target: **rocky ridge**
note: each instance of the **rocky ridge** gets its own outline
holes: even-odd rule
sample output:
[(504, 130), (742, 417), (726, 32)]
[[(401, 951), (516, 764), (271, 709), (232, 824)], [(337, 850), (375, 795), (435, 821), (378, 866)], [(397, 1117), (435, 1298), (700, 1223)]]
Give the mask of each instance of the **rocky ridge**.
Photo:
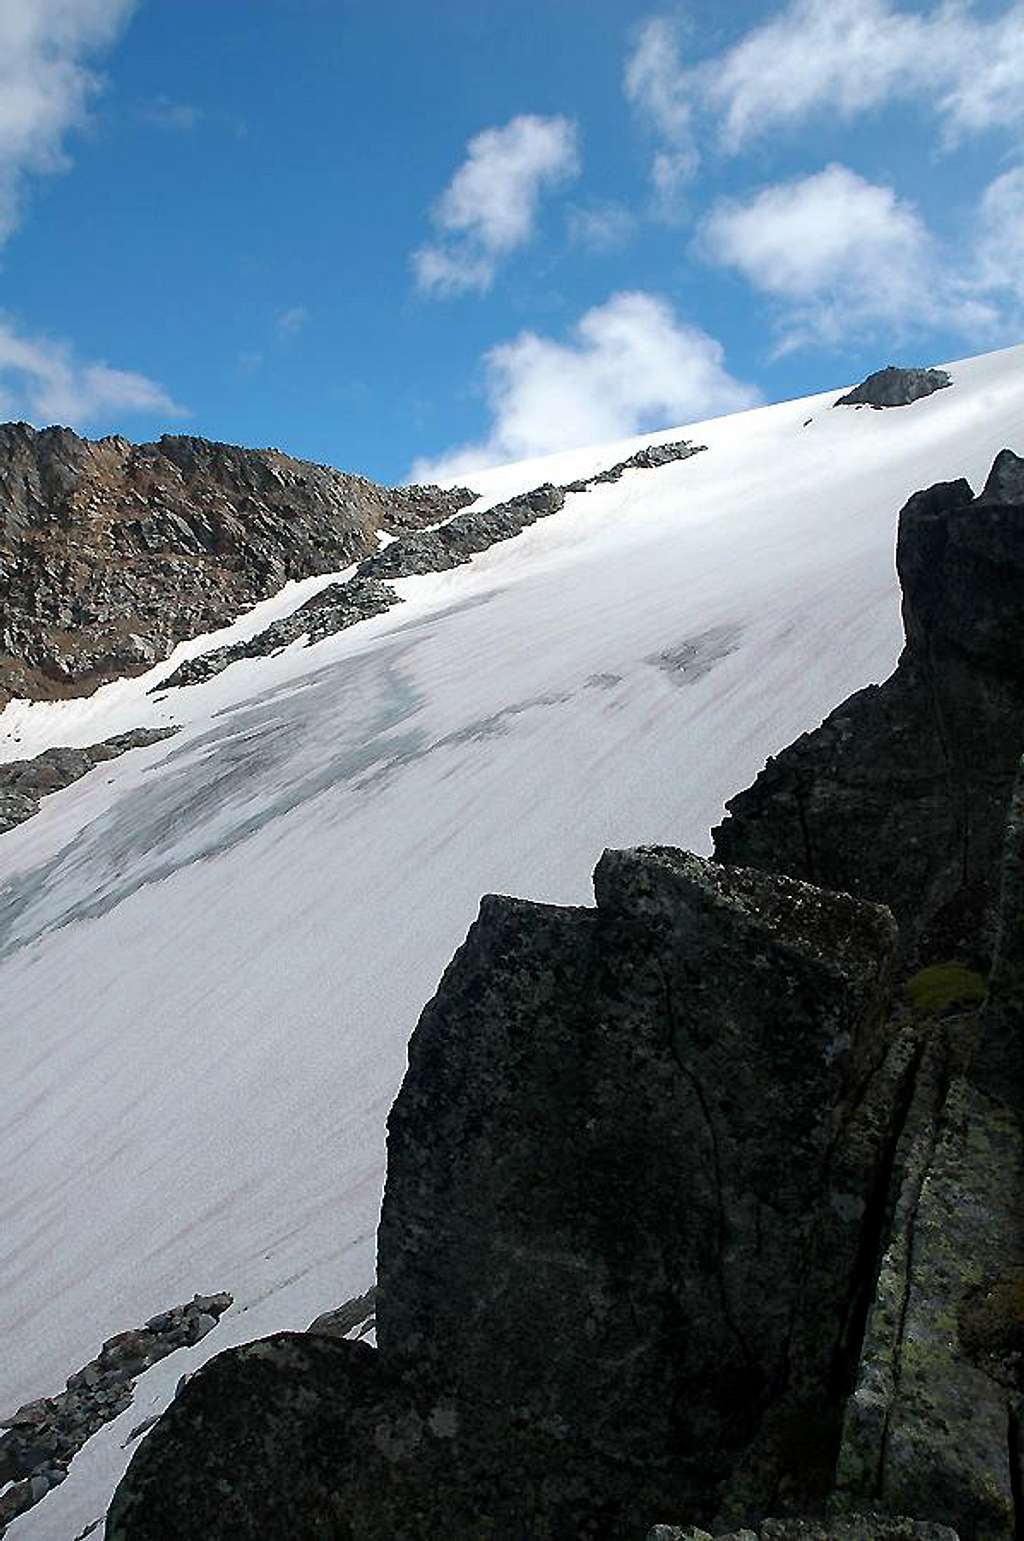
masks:
[(43, 797), (70, 785), (97, 766), (135, 748), (145, 747), (174, 735), (179, 730), (175, 727), (161, 728), (138, 728), (83, 748), (53, 747), (28, 760), (0, 763), (0, 834), (4, 833), (36, 814)]
[(181, 666), (164, 685), (182, 685), (208, 678), (238, 658), (264, 656), (303, 635), (316, 642), (399, 601), (381, 580), (450, 568), (562, 507), (566, 493), (620, 478), (625, 470), (657, 467), (697, 452), (689, 443), (648, 446), (596, 476), (561, 488), (543, 487), (487, 510), (459, 515), (477, 496), (467, 488), (390, 487), (271, 450), (249, 450), (192, 437), (165, 435), (155, 443), (136, 445), (118, 436), (91, 442), (64, 428), (36, 429), (22, 423), (0, 425), (0, 706), (15, 695), (35, 699), (88, 694), (108, 680), (145, 671), (166, 656), (177, 643), (225, 625), (288, 582), (359, 566), (352, 581), (308, 602), (301, 619), (318, 612), (308, 628), (289, 615), (247, 643), (216, 649)]
[[(131, 1403), (135, 1379), (149, 1367), (181, 1347), (194, 1345), (211, 1332), (233, 1301), (230, 1293), (195, 1297), (190, 1303), (153, 1316), (143, 1328), (122, 1332), (105, 1342), (98, 1356), (70, 1377), (63, 1392), (25, 1404), (0, 1422), (0, 1512), (0, 1537), (9, 1522), (37, 1504), (50, 1490), (65, 1480), (70, 1461), (98, 1429), (121, 1414)], [(143, 1433), (147, 1425), (133, 1432), (132, 1439)]]
[(388, 585), (376, 579), (354, 578), (348, 582), (329, 584), (288, 615), (275, 622), (252, 638), (208, 651), (186, 660), (166, 678), (150, 689), (150, 694), (159, 694), (166, 690), (201, 683), (219, 674), (231, 664), (242, 660), (269, 656), (301, 638), (310, 646), (359, 622), (384, 612), (401, 601)]
[(59, 426), (38, 431), (23, 422), (0, 425), (0, 573), (3, 583), (0, 629), (0, 705), (14, 695), (36, 698), (88, 694), (108, 679), (140, 672), (166, 656), (178, 642), (225, 624), (251, 605), (278, 591), (286, 581), (340, 570), (377, 549), (379, 532), (399, 535), (445, 518), (476, 498), (468, 489), (391, 488), (272, 450), (249, 450), (192, 437), (166, 435), (155, 443), (136, 445), (118, 436), (91, 442)]
[(150, 693), (203, 682), (238, 660), (269, 655), (304, 637), (308, 646), (402, 602), (400, 596), (384, 581), (453, 569), (496, 544), (515, 537), (532, 524), (563, 510), (568, 493), (583, 492), (594, 486), (619, 480), (627, 469), (652, 469), (689, 458), (706, 448), (685, 441), (648, 446), (594, 476), (560, 486), (545, 484), (486, 509), (456, 513), (441, 524), (398, 537), (358, 565), (355, 575), (346, 582), (332, 585), (251, 639), (207, 652), (185, 662)]

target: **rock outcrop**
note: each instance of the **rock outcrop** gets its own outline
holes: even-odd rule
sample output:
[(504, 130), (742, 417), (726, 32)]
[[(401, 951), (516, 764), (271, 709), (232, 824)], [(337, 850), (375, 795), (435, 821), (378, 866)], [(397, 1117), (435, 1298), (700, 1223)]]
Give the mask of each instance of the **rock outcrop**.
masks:
[(878, 409), (908, 405), (939, 390), (950, 387), (954, 382), (945, 370), (933, 368), (907, 368), (890, 365), (870, 375), (859, 385), (836, 401), (833, 406), (858, 406), (865, 405)]
[(362, 579), (393, 579), (446, 570), (468, 562), (472, 556), (500, 542), (513, 538), (538, 520), (558, 512), (565, 506), (566, 489), (545, 484), (520, 496), (482, 511), (460, 514), (436, 528), (402, 537), (360, 563), (357, 573)]
[(896, 562), (903, 587), (906, 645), (895, 672), (885, 684), (860, 691), (766, 766), (752, 787), (727, 803), (728, 818), (714, 831), (715, 853), (722, 861), (779, 871), (889, 905), (901, 925), (906, 955), (923, 963), (960, 956), (986, 968), (991, 956), (1003, 830), (1024, 735), (1024, 461), (1003, 450), (977, 499), (966, 481), (938, 485), (911, 498), (900, 515)]
[(179, 730), (175, 727), (161, 728), (137, 728), (84, 748), (54, 747), (29, 760), (0, 763), (0, 835), (36, 814), (44, 796), (67, 787), (101, 763), (111, 760), (132, 749), (147, 746), (171, 736)]
[(392, 488), (269, 450), (249, 450), (190, 437), (165, 436), (156, 443), (135, 445), (118, 436), (90, 442), (63, 428), (34, 429), (24, 423), (0, 425), (0, 614), (0, 705), (14, 694), (36, 698), (89, 693), (107, 679), (143, 671), (168, 654), (177, 642), (225, 624), (254, 603), (277, 591), (287, 581), (340, 570), (377, 549), (379, 531), (400, 535), (454, 514), (476, 496), (465, 489)]

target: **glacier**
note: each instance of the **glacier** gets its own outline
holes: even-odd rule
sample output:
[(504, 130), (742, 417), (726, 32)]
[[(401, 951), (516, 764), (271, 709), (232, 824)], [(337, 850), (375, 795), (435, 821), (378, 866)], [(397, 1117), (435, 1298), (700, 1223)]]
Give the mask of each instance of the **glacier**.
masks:
[(5, 1075), (0, 1150), (0, 1411), (56, 1390), (110, 1336), (197, 1292), (232, 1291), (236, 1304), (206, 1340), (157, 1364), (140, 1379), (134, 1405), (77, 1456), (67, 1481), (9, 1528), (11, 1537), (67, 1541), (100, 1515), (135, 1445), (121, 1449), (130, 1429), (165, 1405), (181, 1375), (230, 1344), (307, 1322), (372, 1283), (387, 1111), (400, 1083), (411, 1028), (488, 890), (562, 904), (590, 902), (590, 872), (604, 847), (659, 841), (706, 853), (725, 799), (750, 782), (763, 763), (853, 691), (890, 673), (903, 642), (893, 556), (899, 508), (918, 487), (966, 475), (977, 491), (1001, 447), (1024, 453), (1024, 347), (947, 364), (954, 387), (900, 409), (832, 408), (842, 390), (463, 477), (491, 504), (540, 484), (587, 477), (647, 444), (688, 437), (708, 453), (569, 496), (564, 510), (449, 572), (398, 580), (401, 606), (314, 646), (238, 663), (204, 685), (150, 694), (186, 657), (253, 634), (340, 575), (294, 583), (222, 631), (183, 644), (159, 667), (77, 701), (10, 703), (0, 716), (0, 759), (22, 759), (55, 744), (85, 745), (137, 726), (179, 724), (177, 736), (99, 767), (0, 840), (0, 1027)]

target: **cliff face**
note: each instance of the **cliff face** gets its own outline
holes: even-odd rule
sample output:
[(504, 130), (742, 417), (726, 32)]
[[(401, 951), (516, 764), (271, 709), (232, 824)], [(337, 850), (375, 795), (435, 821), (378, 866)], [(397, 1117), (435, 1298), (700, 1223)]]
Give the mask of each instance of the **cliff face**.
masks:
[(427, 488), (392, 489), (271, 450), (248, 450), (189, 437), (165, 436), (157, 443), (136, 445), (117, 437), (92, 442), (60, 427), (38, 431), (25, 424), (0, 425), (0, 705), (13, 694), (34, 697), (88, 693), (106, 680), (150, 667), (183, 639), (220, 626), (288, 581), (340, 569), (378, 550), (377, 531), (400, 534), (444, 518), (472, 499), (472, 493)]
[(718, 859), (782, 872), (887, 904), (900, 922), (906, 952), (923, 962), (960, 955), (984, 965), (990, 960), (1003, 831), (1024, 730), (1024, 461), (1004, 450), (978, 499), (965, 481), (936, 486), (911, 498), (900, 516), (896, 561), (903, 589), (906, 645), (894, 676), (853, 696), (766, 766), (752, 787), (727, 804), (728, 818), (713, 832)]

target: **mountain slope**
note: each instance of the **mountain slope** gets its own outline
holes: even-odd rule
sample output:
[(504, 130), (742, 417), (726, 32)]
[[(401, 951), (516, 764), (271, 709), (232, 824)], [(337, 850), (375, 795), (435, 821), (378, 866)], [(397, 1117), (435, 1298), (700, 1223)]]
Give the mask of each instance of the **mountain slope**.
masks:
[(177, 641), (230, 618), (243, 606), (277, 591), (286, 580), (316, 575), (378, 550), (378, 531), (395, 534), (453, 513), (471, 494), (427, 488), (386, 489), (371, 481), (269, 450), (250, 450), (191, 437), (166, 435), (156, 443), (137, 445), (117, 436), (91, 442), (59, 426), (38, 431), (24, 423), (0, 424), (0, 704), (14, 695), (45, 698), (88, 693), (106, 680), (144, 670), (168, 653)]
[[(383, 1164), (383, 1119), (403, 1073), (407, 1036), (485, 890), (565, 903), (587, 902), (590, 871), (603, 846), (665, 841), (705, 852), (725, 799), (850, 692), (891, 672), (902, 640), (893, 556), (898, 509), (917, 488), (965, 474), (977, 490), (1000, 448), (1024, 449), (1024, 348), (948, 366), (954, 386), (902, 409), (832, 409), (837, 392), (652, 436), (707, 444), (707, 453), (569, 495), (563, 510), (451, 572), (399, 580), (402, 606), (313, 647), (235, 663), (202, 686), (146, 694), (187, 657), (256, 632), (306, 599), (332, 575), (293, 585), (224, 632), (180, 646), (161, 668), (71, 702), (10, 704), (0, 718), (0, 756), (23, 760), (56, 743), (84, 746), (139, 726), (182, 725), (178, 736), (105, 765), (45, 802), (37, 817), (0, 839), (0, 1018), (6, 1071), (0, 1269), (4, 1403), (52, 1391), (108, 1336), (197, 1291), (231, 1290), (237, 1304), (192, 1357), (311, 1317), (369, 1284)], [(75, 1463), (70, 1481), (10, 1531), (69, 1541), (119, 1460), (118, 1441), (171, 1390), (184, 1365), (176, 1354), (145, 1376), (135, 1407)], [(620, 461), (651, 437), (485, 473), (472, 480), (490, 504), (547, 481), (565, 484)]]

